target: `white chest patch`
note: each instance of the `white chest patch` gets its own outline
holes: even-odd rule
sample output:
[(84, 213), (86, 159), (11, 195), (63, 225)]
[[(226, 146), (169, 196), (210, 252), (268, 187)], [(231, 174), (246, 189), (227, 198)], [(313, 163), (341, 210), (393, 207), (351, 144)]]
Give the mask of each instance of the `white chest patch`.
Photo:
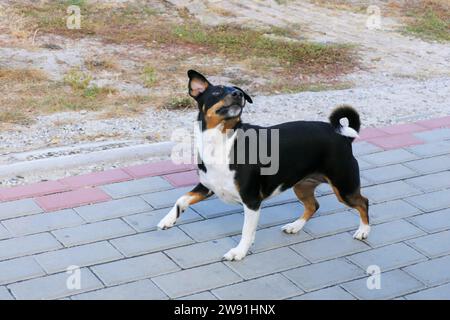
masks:
[(208, 172), (199, 171), (200, 182), (215, 193), (222, 201), (229, 203), (241, 203), (241, 198), (234, 179), (235, 175), (235, 171), (231, 171), (229, 167), (230, 161), (230, 153), (236, 137), (236, 132), (232, 136), (228, 136), (222, 132), (220, 127), (209, 129), (202, 132), (199, 129), (196, 134), (197, 149)]

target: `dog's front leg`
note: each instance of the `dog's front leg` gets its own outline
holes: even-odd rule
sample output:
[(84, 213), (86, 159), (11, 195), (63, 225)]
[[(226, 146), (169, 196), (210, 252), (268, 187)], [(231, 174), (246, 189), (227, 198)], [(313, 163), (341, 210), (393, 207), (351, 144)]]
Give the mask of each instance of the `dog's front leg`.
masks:
[(224, 259), (230, 261), (235, 260), (237, 261), (243, 259), (246, 255), (255, 238), (256, 229), (258, 224), (260, 213), (260, 209), (253, 210), (244, 205), (244, 222), (241, 239), (238, 245), (234, 248), (230, 250), (224, 255)]
[(176, 222), (179, 217), (189, 206), (199, 202), (211, 196), (213, 192), (200, 183), (191, 191), (187, 193), (181, 197), (177, 200), (174, 206), (171, 210), (158, 224), (158, 228), (163, 229), (167, 229), (173, 226)]

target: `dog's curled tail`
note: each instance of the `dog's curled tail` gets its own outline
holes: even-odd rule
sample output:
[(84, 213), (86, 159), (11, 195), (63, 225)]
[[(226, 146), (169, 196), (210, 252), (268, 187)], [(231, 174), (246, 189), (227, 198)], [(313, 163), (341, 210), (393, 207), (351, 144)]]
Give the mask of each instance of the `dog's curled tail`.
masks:
[[(348, 105), (341, 105), (334, 110), (329, 117), (329, 120), (331, 124), (336, 130), (339, 134), (351, 138), (351, 141), (358, 137), (358, 133), (360, 129), (361, 124), (359, 115), (357, 111), (352, 107)], [(345, 118), (348, 120), (348, 126), (346, 126), (341, 123), (341, 119)]]

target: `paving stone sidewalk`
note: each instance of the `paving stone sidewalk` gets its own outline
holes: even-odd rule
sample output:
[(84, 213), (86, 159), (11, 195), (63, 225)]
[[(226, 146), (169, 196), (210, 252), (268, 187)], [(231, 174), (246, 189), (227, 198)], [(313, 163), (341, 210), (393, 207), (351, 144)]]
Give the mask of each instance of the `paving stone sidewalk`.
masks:
[[(178, 197), (190, 189), (198, 180), (193, 165), (175, 165), (168, 161), (148, 164), (0, 190), (0, 299), (317, 299), (450, 299), (450, 117), (396, 126), (363, 130), (360, 139), (354, 143), (354, 151), (360, 163), (364, 194), (369, 198), (372, 229), (369, 239), (363, 242), (352, 239), (352, 234), (358, 225), (358, 214), (338, 202), (327, 185), (320, 186), (316, 192), (322, 208), (298, 235), (289, 235), (282, 232), (280, 226), (294, 220), (302, 213), (302, 206), (290, 190), (264, 204), (255, 243), (245, 260), (238, 262), (223, 262), (221, 256), (238, 242), (243, 221), (242, 208), (227, 205), (214, 198), (195, 205), (185, 212), (177, 225), (168, 231), (156, 230), (156, 224), (168, 211)], [(381, 289), (367, 289), (368, 269), (376, 265), (381, 269)]]

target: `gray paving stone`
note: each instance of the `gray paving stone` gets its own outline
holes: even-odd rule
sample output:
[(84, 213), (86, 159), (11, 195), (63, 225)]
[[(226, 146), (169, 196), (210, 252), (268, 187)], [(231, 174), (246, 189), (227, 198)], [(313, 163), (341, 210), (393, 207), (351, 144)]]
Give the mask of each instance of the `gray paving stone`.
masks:
[(241, 214), (233, 214), (225, 216), (206, 220), (183, 225), (179, 227), (194, 239), (199, 242), (215, 239), (237, 234), (241, 232), (244, 219), (244, 216)]
[(365, 141), (362, 141), (352, 144), (353, 151), (353, 154), (357, 156), (383, 151), (383, 149)]
[(9, 231), (0, 223), (0, 240), (6, 239), (11, 237), (11, 235)]
[(130, 226), (120, 219), (110, 220), (87, 224), (75, 227), (57, 230), (52, 232), (57, 239), (67, 247), (95, 242), (98, 241), (119, 237), (136, 233)]
[[(302, 231), (296, 234), (287, 234), (281, 230), (281, 226), (276, 226), (274, 227), (258, 230), (257, 230), (256, 234), (256, 238), (254, 243), (250, 250), (255, 253), (286, 246), (297, 243), (305, 241), (312, 239), (310, 235)], [(240, 241), (241, 235), (233, 237), (237, 243)]]
[(445, 256), (443, 257), (419, 263), (415, 265), (404, 268), (404, 270), (416, 278), (424, 283), (428, 286), (432, 286), (439, 285), (445, 283), (450, 282), (450, 256)]
[(127, 198), (121, 199), (75, 208), (75, 211), (83, 217), (86, 221), (91, 222), (95, 222), (130, 215), (138, 213), (150, 211), (152, 210), (151, 206), (139, 197), (131, 197)]
[(429, 192), (438, 190), (448, 188), (450, 187), (450, 171), (441, 172), (422, 176), (404, 180), (408, 183), (421, 190)]
[(403, 243), (398, 243), (356, 254), (346, 257), (351, 261), (365, 270), (370, 266), (374, 265), (378, 266), (381, 270), (383, 272), (402, 267), (415, 263), (426, 260), (426, 257)]
[(450, 300), (450, 283), (447, 284), (432, 288), (423, 290), (406, 296), (407, 301), (408, 300)]
[(68, 280), (71, 275), (65, 272), (44, 277), (29, 280), (9, 285), (8, 287), (17, 299), (21, 299), (34, 300), (41, 299), (45, 300), (62, 298), (84, 292), (101, 288), (104, 286), (99, 281), (87, 268), (83, 268), (79, 270), (80, 272), (80, 277), (81, 285), (79, 289), (69, 289), (67, 285)]
[(297, 196), (295, 194), (292, 189), (289, 189), (278, 195), (270, 198), (264, 201), (262, 204), (263, 207), (286, 203), (289, 202), (297, 202), (298, 200)]
[(182, 188), (173, 189), (160, 192), (156, 192), (143, 195), (141, 197), (154, 208), (156, 209), (172, 207), (179, 198), (186, 193), (192, 190), (192, 187), (184, 187)]
[[(403, 149), (393, 149), (395, 150), (390, 150), (371, 154), (362, 156), (361, 159), (370, 163), (377, 166), (382, 166), (410, 161), (418, 159), (418, 156), (414, 154)], [(362, 169), (361, 167), (360, 165), (360, 169)]]
[(184, 269), (198, 266), (214, 262), (217, 262), (222, 260), (224, 254), (237, 245), (237, 242), (230, 238), (219, 239), (190, 245), (172, 249), (165, 251), (168, 256), (180, 266)]
[(172, 298), (175, 298), (192, 294), (235, 283), (241, 281), (241, 278), (222, 263), (216, 263), (208, 265), (160, 276), (152, 279), (156, 284), (161, 289)]
[(338, 286), (335, 286), (327, 288), (311, 292), (292, 298), (291, 300), (355, 300), (355, 298), (344, 290)]
[(438, 172), (450, 169), (450, 155), (445, 155), (429, 158), (408, 162), (404, 163), (404, 165), (418, 172), (425, 174)]
[(27, 255), (35, 254), (39, 253), (58, 249), (62, 247), (60, 243), (49, 233), (42, 233), (40, 234), (32, 235), (0, 241), (0, 261)]
[(195, 242), (179, 229), (176, 227), (170, 228), (172, 229), (161, 231), (162, 230), (148, 232), (124, 237), (116, 239), (110, 241), (116, 248), (126, 256), (129, 257), (162, 250), (163, 250), (192, 243)]
[(370, 236), (364, 241), (373, 247), (378, 247), (398, 242), (417, 237), (424, 235), (425, 233), (421, 230), (410, 223), (403, 220), (398, 220), (390, 222), (372, 226)]
[(134, 282), (117, 286), (98, 290), (70, 297), (74, 300), (160, 300), (167, 299), (167, 296), (153, 283), (149, 280), (143, 280)]
[(0, 286), (0, 300), (13, 300), (13, 298), (10, 294), (6, 287)]
[(29, 279), (45, 275), (44, 271), (32, 257), (23, 257), (21, 258), (0, 262), (0, 284), (7, 284), (15, 282)]
[(260, 219), (258, 224), (260, 228), (264, 228), (276, 225), (282, 224), (289, 223), (297, 219), (302, 215), (303, 211), (303, 206), (299, 202), (290, 203), (269, 207), (264, 208), (261, 210)]
[(68, 267), (74, 265), (81, 267), (89, 266), (107, 262), (123, 258), (121, 254), (107, 242), (105, 241), (86, 245), (44, 253), (36, 256), (35, 257), (38, 262), (48, 274), (55, 273), (67, 270)]
[(364, 170), (369, 169), (374, 167), (374, 165), (366, 161), (361, 159), (357, 159), (359, 167), (360, 170)]
[(408, 244), (412, 246), (429, 257), (433, 258), (448, 254), (450, 253), (450, 230), (433, 234), (414, 239), (408, 241)]
[(135, 180), (117, 183), (101, 186), (101, 188), (113, 198), (115, 199), (138, 195), (165, 190), (173, 188), (168, 181), (160, 177), (151, 177), (149, 178), (139, 179)]
[(213, 293), (222, 300), (262, 300), (260, 299), (276, 300), (285, 299), (302, 293), (301, 290), (280, 274), (275, 274), (252, 280), (213, 290)]
[(368, 278), (367, 277), (343, 284), (342, 287), (360, 300), (391, 299), (416, 291), (424, 287), (424, 285), (406, 273), (400, 270), (395, 270), (381, 274), (381, 289), (369, 289), (367, 285)]
[(84, 220), (71, 209), (59, 211), (48, 213), (44, 213), (2, 221), (3, 223), (13, 235), (18, 236), (26, 235), (59, 229), (61, 228), (77, 226), (83, 224)]
[(370, 205), (369, 210), (370, 223), (381, 223), (412, 216), (422, 213), (419, 209), (402, 200), (395, 200), (373, 205)]
[(446, 209), (437, 211), (420, 215), (410, 218), (410, 221), (422, 229), (430, 233), (447, 230), (450, 229), (450, 209)]
[(370, 247), (363, 243), (352, 238), (352, 236), (346, 233), (343, 233), (335, 235), (300, 243), (290, 247), (312, 262), (319, 262), (340, 257), (370, 249)]
[(312, 291), (347, 281), (364, 276), (364, 271), (344, 259), (335, 259), (310, 265), (287, 271), (283, 273), (286, 276), (301, 288), (306, 291)]
[(422, 210), (427, 212), (432, 211), (443, 209), (450, 207), (450, 189), (446, 189), (448, 190), (444, 190), (428, 193), (407, 198), (405, 200)]
[(396, 181), (392, 182), (366, 187), (362, 189), (362, 194), (368, 198), (371, 203), (383, 202), (402, 198), (422, 193), (417, 189), (402, 181)]
[(162, 253), (155, 253), (136, 257), (99, 265), (92, 267), (93, 272), (108, 286), (116, 285), (128, 282), (139, 280), (181, 270), (180, 268)]
[(324, 216), (314, 217), (307, 222), (304, 227), (304, 230), (311, 235), (315, 237), (320, 237), (341, 232), (350, 230), (358, 227), (359, 223), (359, 216), (352, 212), (344, 211)]
[(433, 142), (437, 141), (450, 140), (450, 129), (448, 128), (442, 128), (438, 129), (427, 131), (416, 133), (414, 135), (419, 138), (427, 142)]
[[(170, 209), (164, 208), (165, 209), (160, 209), (142, 213), (125, 217), (123, 219), (135, 229), (139, 232), (141, 232), (157, 230), (157, 225), (162, 218), (168, 213)], [(193, 211), (193, 210), (189, 208), (184, 212), (182, 214), (175, 224), (179, 225), (192, 222), (199, 221), (203, 219), (200, 215)]]
[(325, 196), (317, 197), (317, 201), (318, 201), (320, 205), (319, 210), (314, 214), (317, 215), (321, 215), (349, 209), (348, 207), (338, 201), (334, 193)]
[(305, 259), (289, 248), (280, 248), (255, 254), (248, 255), (246, 258), (240, 261), (226, 262), (224, 263), (226, 264), (243, 278), (247, 280), (274, 273), (283, 271), (308, 264), (309, 262)]
[(222, 216), (227, 214), (234, 213), (243, 212), (243, 208), (242, 205), (232, 205), (224, 203), (222, 200), (215, 198), (217, 199), (202, 201), (190, 207), (205, 218), (212, 218)]
[(12, 218), (34, 214), (44, 212), (32, 199), (23, 199), (21, 200), (13, 201), (0, 203), (0, 221), (6, 219)]
[(318, 195), (327, 195), (333, 193), (331, 186), (327, 183), (322, 183), (317, 187), (315, 191), (316, 195), (316, 199)]
[(407, 167), (400, 164), (390, 165), (366, 170), (361, 172), (361, 175), (365, 178), (375, 183), (381, 183), (404, 179), (412, 177), (417, 175), (417, 173)]
[(203, 292), (179, 298), (176, 300), (217, 300), (217, 299), (213, 294), (208, 291), (204, 291), (206, 292)]
[(429, 143), (418, 145), (417, 145), (407, 148), (407, 150), (419, 156), (423, 157), (427, 157), (445, 154), (450, 153), (450, 141), (439, 141), (435, 142)]

